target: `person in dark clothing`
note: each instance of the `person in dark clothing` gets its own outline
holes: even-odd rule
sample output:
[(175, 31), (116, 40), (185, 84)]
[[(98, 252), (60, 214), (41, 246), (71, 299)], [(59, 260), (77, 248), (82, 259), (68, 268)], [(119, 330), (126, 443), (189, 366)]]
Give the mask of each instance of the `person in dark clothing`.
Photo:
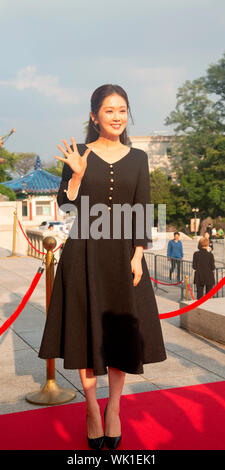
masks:
[[(64, 163), (61, 181), (57, 197), (58, 206), (65, 212), (76, 206), (76, 215), (74, 224), (66, 241), (57, 267), (44, 331), (39, 353), (41, 359), (64, 358), (64, 369), (78, 369), (86, 400), (87, 436), (90, 447), (100, 450), (104, 444), (111, 449), (116, 449), (121, 440), (120, 401), (126, 373), (144, 374), (143, 364), (165, 361), (166, 355), (156, 300), (143, 251), (151, 240), (147, 229), (147, 219), (146, 212), (150, 202), (150, 179), (147, 153), (140, 149), (128, 146), (127, 125), (129, 104), (126, 92), (118, 85), (106, 84), (97, 88), (91, 96), (91, 110), (85, 143), (76, 143), (72, 136), (72, 146), (63, 139), (66, 150), (60, 144), (58, 147), (65, 157), (54, 156)], [(105, 429), (103, 433), (101, 411), (96, 395), (97, 376), (108, 374), (109, 386), (109, 397), (104, 413)], [(138, 207), (142, 208), (142, 222), (137, 212)], [(130, 238), (126, 236), (126, 230), (131, 225)], [(127, 218), (123, 210), (124, 205), (129, 210)], [(117, 215), (121, 206), (122, 214)], [(99, 212), (103, 213), (99, 221)]]
[(194, 282), (197, 288), (197, 299), (199, 299), (203, 296), (204, 286), (206, 286), (206, 294), (210, 291), (215, 283), (215, 279), (214, 274), (215, 266), (214, 257), (212, 253), (208, 251), (209, 239), (205, 237), (202, 237), (199, 242), (201, 248), (193, 254), (193, 262), (192, 266), (195, 271), (194, 276)]
[(210, 233), (209, 234), (209, 238), (211, 242), (212, 236), (212, 225), (213, 224), (209, 223), (206, 228), (206, 232)]

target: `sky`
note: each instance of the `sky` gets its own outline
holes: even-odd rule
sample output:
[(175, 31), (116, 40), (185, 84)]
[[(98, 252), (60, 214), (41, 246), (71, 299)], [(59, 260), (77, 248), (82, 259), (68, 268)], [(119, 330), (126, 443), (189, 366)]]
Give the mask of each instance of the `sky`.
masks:
[(85, 141), (84, 126), (89, 117), (91, 95), (97, 87), (107, 83), (118, 84), (127, 92), (134, 124), (129, 117), (127, 129), (130, 136), (145, 136), (159, 134), (173, 134), (173, 128), (165, 125), (165, 119), (175, 107), (178, 88), (187, 80), (193, 80), (205, 74), (209, 65), (217, 63), (225, 52), (225, 2), (220, 0), (28, 0), (0, 0), (0, 37), (1, 41), (0, 90), (0, 137), (15, 127), (16, 131), (5, 143), (5, 148), (11, 152), (32, 152), (38, 154), (42, 161), (55, 165), (57, 161), (53, 155), (63, 156), (56, 146), (66, 138), (70, 144), (72, 135), (78, 144)]

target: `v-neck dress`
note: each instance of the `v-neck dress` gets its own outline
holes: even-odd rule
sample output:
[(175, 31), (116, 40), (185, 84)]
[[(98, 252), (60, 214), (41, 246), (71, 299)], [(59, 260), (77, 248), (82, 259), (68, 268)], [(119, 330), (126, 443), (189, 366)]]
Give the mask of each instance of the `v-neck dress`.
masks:
[[(62, 178), (57, 197), (58, 206), (65, 212), (73, 208), (76, 215), (75, 220), (65, 243), (57, 266), (39, 354), (40, 359), (64, 358), (64, 369), (73, 369), (92, 368), (95, 375), (105, 375), (109, 366), (131, 374), (140, 374), (144, 372), (143, 365), (166, 360), (166, 354), (156, 300), (144, 255), (141, 260), (143, 273), (138, 285), (133, 286), (133, 275), (131, 265), (136, 246), (148, 247), (151, 243), (151, 237), (146, 229), (147, 219), (146, 204), (150, 204), (150, 179), (147, 154), (143, 150), (131, 147), (126, 155), (113, 163), (108, 163), (92, 151), (88, 155), (86, 169), (75, 200), (69, 200), (65, 191), (72, 174), (71, 168), (65, 163), (63, 169)], [(136, 229), (136, 210), (131, 210), (131, 232), (125, 230), (125, 217), (122, 210), (120, 220), (122, 233), (118, 233), (118, 218), (113, 215), (116, 205), (123, 207), (124, 203), (132, 207), (136, 204), (143, 208), (145, 229), (142, 233)], [(81, 157), (88, 147), (84, 144), (76, 144)]]

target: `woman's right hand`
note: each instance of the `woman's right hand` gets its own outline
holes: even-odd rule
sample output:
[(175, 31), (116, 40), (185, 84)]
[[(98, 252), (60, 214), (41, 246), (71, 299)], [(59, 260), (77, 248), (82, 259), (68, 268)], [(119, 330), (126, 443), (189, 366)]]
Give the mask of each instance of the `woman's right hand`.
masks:
[(71, 138), (73, 149), (73, 151), (71, 148), (68, 143), (65, 139), (62, 140), (66, 147), (67, 151), (60, 145), (56, 145), (62, 152), (65, 156), (65, 158), (59, 157), (60, 156), (55, 156), (53, 157), (69, 165), (74, 173), (75, 173), (77, 177), (82, 178), (85, 172), (87, 165), (87, 158), (92, 149), (88, 148), (85, 152), (81, 158), (81, 156), (78, 151), (76, 143), (74, 138), (73, 137)]

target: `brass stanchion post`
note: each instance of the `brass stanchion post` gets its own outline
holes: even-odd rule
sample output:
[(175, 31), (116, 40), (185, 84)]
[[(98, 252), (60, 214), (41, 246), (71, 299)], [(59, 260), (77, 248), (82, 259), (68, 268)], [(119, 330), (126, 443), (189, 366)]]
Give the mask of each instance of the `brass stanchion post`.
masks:
[[(40, 391), (36, 392), (30, 393), (26, 396), (26, 400), (31, 403), (42, 405), (52, 405), (61, 404), (72, 400), (76, 395), (75, 391), (71, 389), (66, 388), (62, 388), (57, 385), (55, 379), (55, 359), (46, 359), (46, 372), (47, 380), (45, 385)], [(48, 311), (54, 278), (54, 255), (52, 250), (56, 247), (56, 241), (54, 237), (48, 235), (43, 241), (44, 248), (47, 250), (46, 259), (46, 315)]]

